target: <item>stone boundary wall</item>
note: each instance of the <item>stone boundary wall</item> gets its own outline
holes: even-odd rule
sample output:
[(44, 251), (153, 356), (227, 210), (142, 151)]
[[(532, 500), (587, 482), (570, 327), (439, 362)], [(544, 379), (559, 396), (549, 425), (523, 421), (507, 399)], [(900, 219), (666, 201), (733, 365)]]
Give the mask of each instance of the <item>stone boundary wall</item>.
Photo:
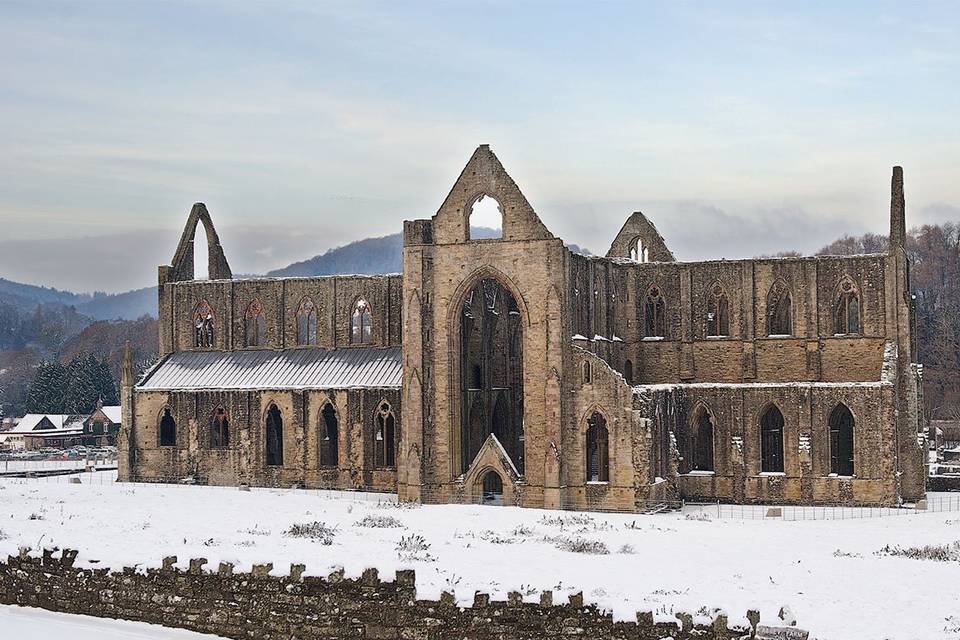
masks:
[(270, 575), (273, 564), (253, 565), (251, 573), (234, 573), (232, 564), (222, 562), (215, 572), (205, 571), (206, 559), (191, 559), (187, 571), (175, 568), (176, 557), (165, 558), (161, 569), (84, 569), (73, 566), (78, 552), (64, 549), (60, 557), (45, 549), (42, 558), (32, 557), (25, 551), (0, 563), (0, 604), (37, 607), (54, 611), (145, 622), (237, 639), (277, 639), (358, 638), (374, 640), (512, 640), (531, 639), (546, 640), (575, 637), (626, 640), (729, 640), (754, 638), (759, 618), (758, 611), (747, 612), (752, 628), (729, 628), (726, 614), (717, 614), (712, 618), (679, 613), (675, 622), (656, 622), (651, 612), (638, 612), (636, 622), (613, 622), (611, 615), (583, 602), (582, 594), (571, 595), (566, 603), (554, 604), (552, 591), (541, 592), (538, 603), (523, 602), (520, 592), (511, 592), (507, 601), (491, 601), (488, 594), (476, 593), (472, 608), (458, 607), (452, 593), (443, 593), (439, 601), (417, 599), (415, 571), (397, 571), (395, 582), (381, 581), (376, 569), (367, 569), (359, 579), (346, 579), (341, 569), (325, 578), (303, 576), (304, 565), (292, 565), (288, 576)]

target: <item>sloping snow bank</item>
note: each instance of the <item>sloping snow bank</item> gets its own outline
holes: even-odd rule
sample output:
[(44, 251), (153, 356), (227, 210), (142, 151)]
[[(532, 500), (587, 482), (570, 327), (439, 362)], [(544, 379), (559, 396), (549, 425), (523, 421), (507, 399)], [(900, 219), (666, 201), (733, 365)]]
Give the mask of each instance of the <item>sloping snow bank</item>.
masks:
[[(732, 624), (741, 621), (749, 608), (761, 609), (762, 623), (774, 623), (781, 606), (788, 605), (803, 626), (821, 640), (960, 639), (960, 612), (953, 597), (960, 574), (960, 563), (918, 560), (876, 553), (886, 545), (906, 547), (950, 543), (960, 539), (960, 513), (920, 513), (910, 516), (833, 521), (712, 520), (709, 515), (676, 513), (656, 515), (594, 514), (483, 506), (406, 506), (370, 497), (297, 490), (258, 490), (160, 485), (46, 483), (29, 480), (1, 480), (0, 489), (0, 558), (22, 547), (55, 546), (80, 550), (79, 567), (161, 566), (164, 556), (175, 555), (184, 570), (191, 558), (206, 557), (214, 569), (220, 561), (235, 562), (237, 571), (248, 571), (254, 563), (273, 562), (276, 574), (284, 574), (292, 563), (306, 563), (307, 574), (325, 575), (340, 566), (353, 578), (375, 566), (386, 581), (400, 568), (416, 569), (419, 598), (437, 598), (443, 590), (454, 591), (460, 603), (469, 604), (478, 589), (500, 600), (516, 589), (535, 602), (541, 589), (554, 589), (557, 602), (582, 589), (586, 600), (613, 611), (616, 618), (633, 619), (637, 610), (654, 611), (660, 618), (717, 606), (728, 613)], [(300, 537), (287, 535), (293, 526), (323, 523), (323, 527), (299, 526)]]

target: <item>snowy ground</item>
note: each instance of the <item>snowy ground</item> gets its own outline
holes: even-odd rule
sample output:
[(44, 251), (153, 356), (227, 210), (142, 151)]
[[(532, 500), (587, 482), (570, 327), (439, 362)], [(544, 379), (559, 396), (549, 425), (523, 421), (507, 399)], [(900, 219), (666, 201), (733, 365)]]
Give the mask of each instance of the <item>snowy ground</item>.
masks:
[(2, 637), (20, 640), (49, 640), (53, 638), (68, 638), (72, 640), (214, 640), (218, 637), (136, 622), (122, 621), (50, 612), (38, 609), (7, 606), (0, 605), (0, 630)]
[[(184, 569), (191, 557), (207, 557), (212, 568), (221, 560), (236, 562), (238, 572), (260, 562), (274, 562), (275, 573), (285, 573), (291, 563), (306, 563), (308, 574), (325, 575), (340, 565), (353, 577), (372, 565), (389, 581), (397, 568), (416, 568), (419, 597), (437, 598), (442, 590), (453, 590), (462, 603), (469, 604), (476, 589), (504, 599), (508, 591), (519, 590), (534, 602), (540, 589), (554, 589), (556, 602), (582, 589), (586, 600), (613, 611), (617, 618), (632, 620), (637, 610), (653, 610), (661, 615), (719, 606), (737, 622), (749, 608), (760, 608), (763, 622), (772, 624), (781, 606), (789, 605), (803, 627), (820, 640), (960, 639), (960, 609), (955, 596), (960, 579), (960, 546), (952, 561), (919, 560), (877, 553), (887, 545), (905, 547), (950, 544), (960, 540), (960, 512), (839, 520), (800, 521), (717, 519), (706, 514), (676, 513), (655, 515), (587, 514), (486, 506), (425, 506), (406, 509), (378, 496), (291, 490), (254, 490), (246, 493), (232, 488), (113, 484), (111, 472), (82, 475), (83, 484), (30, 480), (0, 479), (0, 558), (20, 547), (58, 546), (80, 549), (79, 564), (87, 566), (159, 566), (164, 555), (176, 555)], [(333, 529), (331, 543), (284, 535), (293, 525), (320, 522)], [(587, 554), (564, 549), (588, 547), (602, 542), (609, 554)], [(423, 544), (397, 551), (402, 537), (423, 536)], [(371, 521), (400, 525), (392, 528), (360, 526)]]

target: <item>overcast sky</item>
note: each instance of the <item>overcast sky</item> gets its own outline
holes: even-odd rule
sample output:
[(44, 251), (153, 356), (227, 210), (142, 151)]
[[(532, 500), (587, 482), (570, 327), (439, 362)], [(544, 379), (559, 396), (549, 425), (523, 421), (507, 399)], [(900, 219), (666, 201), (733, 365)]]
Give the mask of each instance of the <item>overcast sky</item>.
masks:
[(206, 201), (235, 272), (263, 272), (352, 240), (401, 231), (402, 220), (432, 216), (477, 144), (489, 143), (553, 233), (602, 254), (630, 211), (642, 210), (654, 221), (679, 259), (743, 257), (789, 249), (811, 252), (843, 233), (886, 232), (891, 165), (904, 165), (910, 224), (960, 219), (960, 9), (956, 3), (802, 3), (314, 2), (66, 2), (0, 0), (0, 277), (69, 289), (118, 291), (155, 283), (157, 264), (169, 261), (192, 202)]

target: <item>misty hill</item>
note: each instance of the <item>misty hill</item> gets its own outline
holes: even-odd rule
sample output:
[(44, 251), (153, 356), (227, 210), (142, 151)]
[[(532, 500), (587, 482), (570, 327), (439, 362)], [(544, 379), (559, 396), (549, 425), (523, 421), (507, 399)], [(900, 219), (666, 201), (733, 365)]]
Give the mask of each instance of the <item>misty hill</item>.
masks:
[(0, 301), (14, 306), (19, 310), (28, 312), (32, 311), (41, 304), (53, 304), (76, 305), (92, 299), (90, 294), (77, 294), (52, 288), (14, 282), (0, 277)]

